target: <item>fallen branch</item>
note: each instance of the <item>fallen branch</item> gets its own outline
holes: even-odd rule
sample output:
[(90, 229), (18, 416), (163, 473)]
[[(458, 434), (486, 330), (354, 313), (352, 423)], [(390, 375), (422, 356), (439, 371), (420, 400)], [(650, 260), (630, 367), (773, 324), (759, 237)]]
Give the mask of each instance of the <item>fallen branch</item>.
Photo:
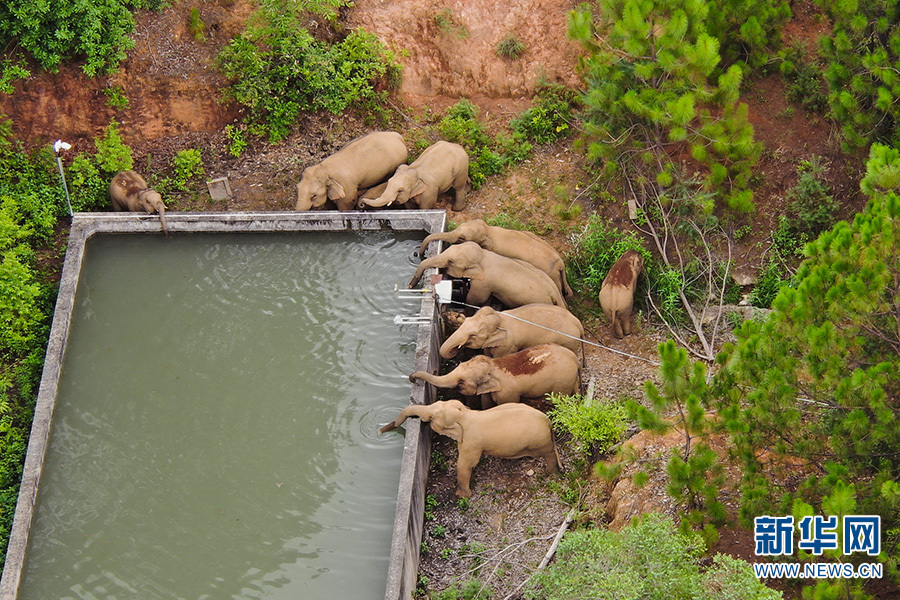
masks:
[(560, 542), (563, 536), (573, 521), (576, 513), (576, 508), (573, 507), (566, 516), (548, 550), (543, 559), (535, 571), (509, 594), (503, 600), (510, 600), (533, 578), (535, 574), (546, 568), (552, 559), (556, 552)]

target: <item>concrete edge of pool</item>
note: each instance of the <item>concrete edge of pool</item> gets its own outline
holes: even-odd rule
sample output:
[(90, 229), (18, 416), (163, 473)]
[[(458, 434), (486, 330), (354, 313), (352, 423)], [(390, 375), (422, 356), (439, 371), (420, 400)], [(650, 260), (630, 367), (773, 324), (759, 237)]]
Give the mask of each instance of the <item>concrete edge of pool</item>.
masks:
[[(157, 216), (126, 213), (76, 213), (72, 222), (34, 415), (33, 423), (4, 568), (0, 582), (0, 600), (16, 600), (23, 575), (27, 546), (57, 392), (58, 384), (86, 242), (96, 234), (161, 234)], [(172, 235), (191, 233), (241, 233), (327, 231), (423, 231), (427, 234), (445, 230), (446, 214), (443, 210), (402, 210), (367, 212), (309, 212), (167, 213), (168, 228)], [(385, 594), (385, 600), (410, 599), (415, 588), (422, 535), (426, 481), (430, 458), (430, 428), (420, 426), (420, 420), (407, 421)], [(438, 312), (431, 298), (423, 297), (420, 312), (423, 322), (418, 328), (414, 369), (431, 371), (437, 363), (439, 341)], [(411, 387), (410, 400), (413, 404), (433, 402), (434, 389), (419, 382)]]

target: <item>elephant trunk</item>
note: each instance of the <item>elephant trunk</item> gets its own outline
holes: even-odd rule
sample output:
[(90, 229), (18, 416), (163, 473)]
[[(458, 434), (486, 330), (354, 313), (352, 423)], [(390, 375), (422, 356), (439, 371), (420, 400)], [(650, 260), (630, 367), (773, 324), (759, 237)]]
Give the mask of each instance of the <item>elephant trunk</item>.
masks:
[(166, 208), (161, 202), (158, 208), (158, 212), (162, 230), (166, 237), (170, 237), (166, 219)]
[(413, 288), (420, 280), (426, 269), (433, 268), (433, 267), (440, 268), (446, 266), (440, 256), (436, 256), (425, 260), (420, 263), (414, 275), (409, 283), (408, 287)]
[(455, 357), (459, 351), (465, 344), (468, 338), (467, 334), (460, 334), (460, 330), (456, 330), (442, 345), (439, 351), (441, 357), (448, 359)]
[(453, 244), (455, 240), (453, 232), (441, 232), (428, 235), (423, 241), (419, 250), (419, 256), (424, 257), (425, 252), (429, 244), (434, 241), (445, 241)]
[(366, 198), (362, 199), (361, 204), (377, 208), (386, 206), (391, 204), (398, 199), (398, 194), (394, 191), (387, 189), (377, 198)]
[(396, 419), (392, 422), (385, 425), (379, 429), (379, 433), (385, 433), (393, 430), (401, 426), (408, 417), (415, 417), (424, 418), (427, 407), (419, 405), (411, 405), (403, 409)]
[(423, 371), (416, 371), (409, 376), (409, 380), (414, 384), (417, 379), (428, 382), (437, 387), (444, 388), (453, 388), (457, 387), (461, 378), (452, 372), (442, 376), (436, 375)]

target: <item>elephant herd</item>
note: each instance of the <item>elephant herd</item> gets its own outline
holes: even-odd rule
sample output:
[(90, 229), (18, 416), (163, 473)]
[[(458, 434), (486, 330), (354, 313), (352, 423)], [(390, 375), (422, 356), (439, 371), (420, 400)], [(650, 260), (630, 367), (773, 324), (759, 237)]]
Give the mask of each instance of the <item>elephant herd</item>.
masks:
[[(462, 348), (484, 351), (441, 376), (416, 370), (409, 379), (459, 391), (464, 396), (481, 398), (481, 410), (473, 410), (458, 400), (438, 401), (430, 405), (410, 405), (380, 431), (384, 432), (397, 428), (409, 417), (418, 417), (437, 432), (458, 441), (457, 496), (470, 497), (470, 475), (484, 453), (503, 458), (544, 457), (548, 473), (561, 467), (548, 416), (520, 400), (542, 398), (551, 393), (572, 394), (580, 392), (584, 329), (580, 321), (568, 311), (566, 299), (573, 296), (562, 259), (551, 245), (533, 233), (491, 226), (479, 218), (464, 222), (453, 231), (431, 234), (421, 243), (420, 257), (432, 242), (447, 242), (449, 248), (421, 262), (408, 286), (414, 288), (428, 268), (440, 269), (447, 276), (468, 281), (465, 304), (470, 314), (439, 348), (442, 358), (454, 358)], [(374, 132), (353, 140), (337, 152), (304, 170), (297, 186), (296, 211), (322, 207), (330, 200), (340, 210), (396, 205), (411, 208), (433, 209), (440, 194), (453, 189), (453, 211), (465, 209), (469, 160), (464, 147), (442, 140), (427, 148), (413, 163), (407, 165), (408, 152), (401, 134), (394, 132)], [(630, 316), (635, 285), (643, 267), (642, 255), (629, 250), (618, 260), (602, 283), (599, 301), (617, 339), (631, 333)], [(136, 172), (123, 170), (112, 179), (109, 192), (114, 209), (159, 214), (163, 232), (168, 234), (163, 200)], [(488, 305), (493, 300), (506, 310), (496, 310)]]
[[(439, 388), (456, 389), (463, 397), (480, 397), (481, 410), (473, 410), (458, 400), (438, 401), (426, 406), (410, 405), (380, 431), (385, 432), (400, 426), (407, 418), (416, 417), (429, 423), (433, 430), (458, 441), (457, 496), (470, 497), (471, 473), (483, 454), (506, 458), (529, 456), (544, 457), (548, 473), (556, 472), (560, 466), (550, 421), (543, 412), (521, 401), (540, 399), (551, 393), (574, 394), (581, 391), (581, 373), (584, 329), (579, 319), (567, 310), (565, 298), (574, 295), (566, 280), (564, 260), (546, 241), (531, 233), (490, 226), (480, 219), (472, 219), (450, 232), (430, 234), (423, 242), (418, 255), (423, 256), (430, 243), (439, 241), (451, 244), (446, 250), (421, 262), (408, 286), (414, 287), (428, 268), (438, 268), (446, 276), (469, 280), (464, 304), (470, 314), (443, 342), (439, 350), (442, 358), (455, 358), (462, 348), (483, 351), (442, 376), (418, 370), (409, 376), (412, 383), (421, 380)], [(604, 296), (608, 296), (624, 282), (624, 267), (617, 269), (623, 277), (611, 277)], [(623, 308), (612, 308), (612, 313), (626, 319)], [(488, 304), (494, 300), (506, 310), (497, 310)]]

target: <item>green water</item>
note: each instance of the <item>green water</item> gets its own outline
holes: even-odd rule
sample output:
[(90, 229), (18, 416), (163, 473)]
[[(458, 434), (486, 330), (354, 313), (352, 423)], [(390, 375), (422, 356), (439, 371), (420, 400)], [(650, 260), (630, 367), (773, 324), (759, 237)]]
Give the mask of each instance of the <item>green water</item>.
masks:
[(376, 433), (407, 402), (415, 345), (415, 328), (395, 325), (392, 317), (419, 309), (395, 298), (394, 285), (408, 281), (418, 260), (412, 256), (423, 236), (381, 233), (306, 233), (257, 235), (107, 236), (90, 240), (81, 274), (20, 595), (21, 599), (286, 598), (383, 598), (402, 451), (402, 437)]

